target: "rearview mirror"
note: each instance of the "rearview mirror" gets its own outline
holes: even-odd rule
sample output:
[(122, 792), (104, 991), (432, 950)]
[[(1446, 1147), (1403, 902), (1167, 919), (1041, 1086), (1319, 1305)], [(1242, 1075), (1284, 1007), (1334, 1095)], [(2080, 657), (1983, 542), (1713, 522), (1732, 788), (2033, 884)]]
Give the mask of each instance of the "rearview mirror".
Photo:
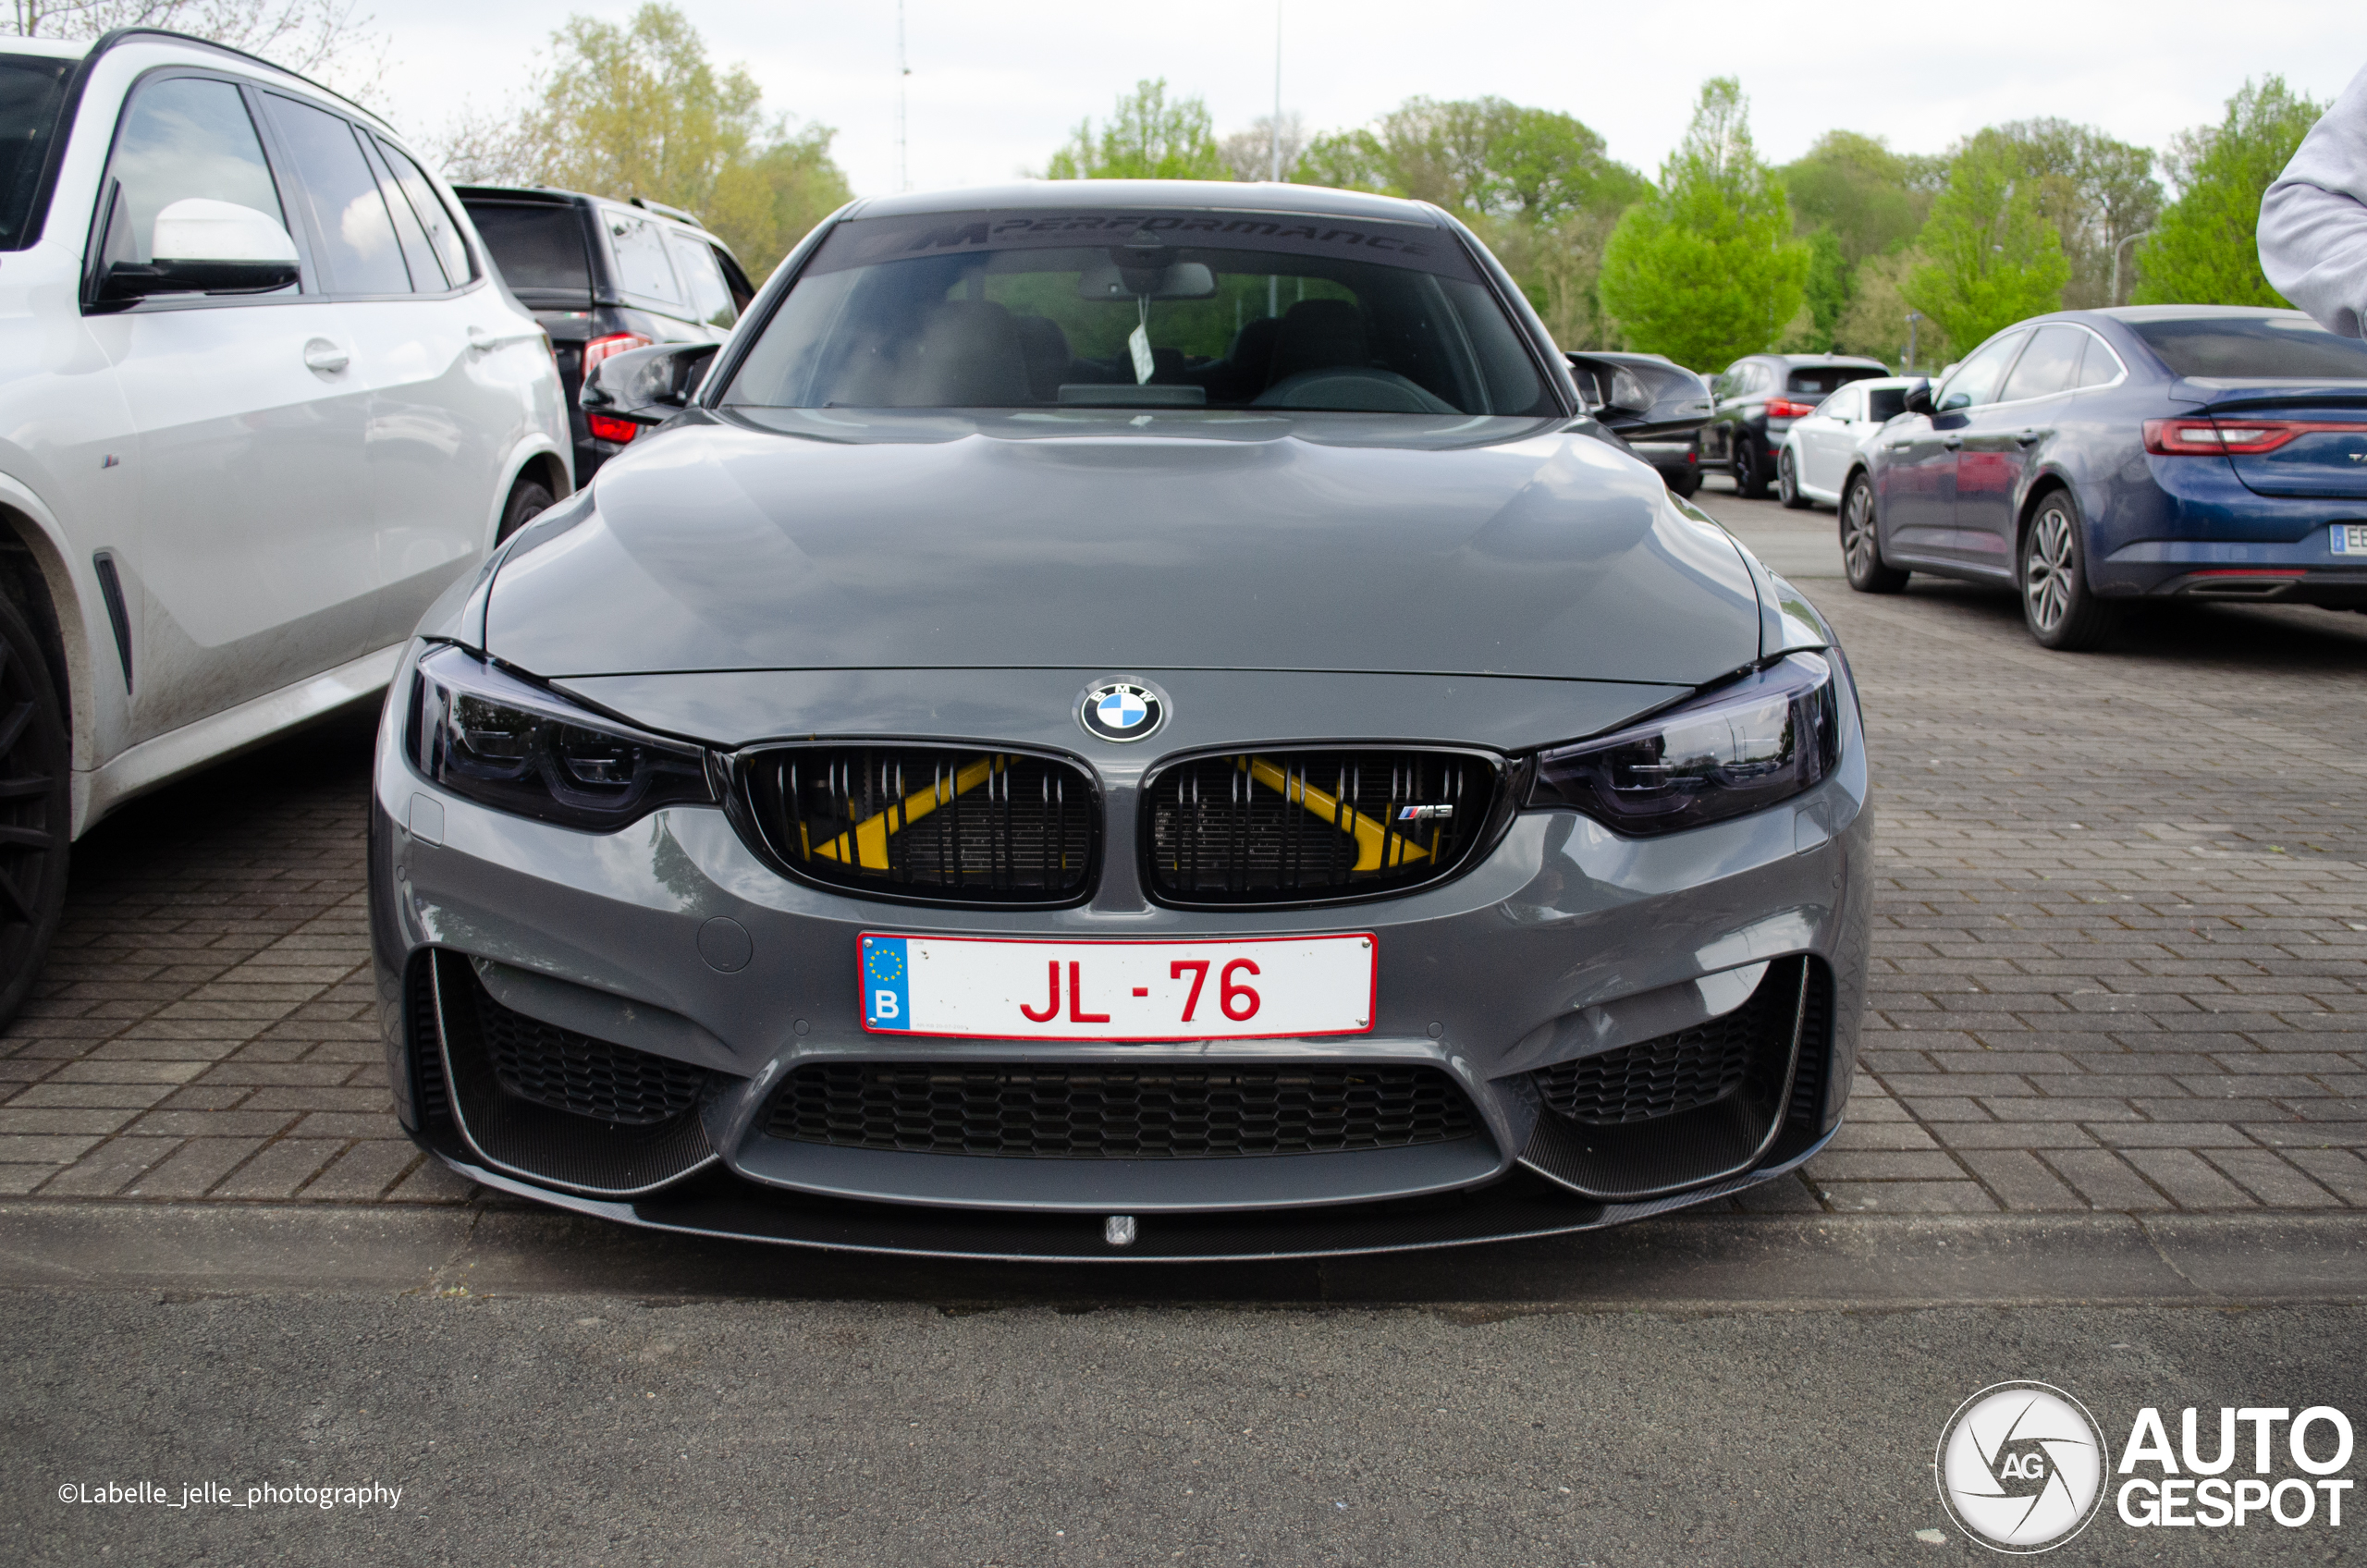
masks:
[(124, 300), (175, 293), (239, 294), (270, 292), (299, 281), (299, 251), (286, 229), (268, 214), (245, 205), (206, 198), (185, 198), (166, 205), (154, 218), (149, 263), (117, 261), (107, 268), (102, 282), (103, 298)]
[(1908, 412), (1930, 417), (1935, 410), (1932, 396), (1932, 383), (1927, 379), (1919, 378), (1911, 383), (1904, 389), (1902, 406)]
[(1707, 423), (1712, 409), (1710, 387), (1700, 375), (1667, 361), (1639, 354), (1567, 352), (1574, 378), (1596, 422), (1626, 439), (1663, 439), (1690, 433)]
[(612, 355), (603, 359), (584, 383), (577, 401), (584, 410), (644, 425), (660, 424), (685, 408), (719, 346), (712, 342), (657, 345)]
[(1205, 263), (1179, 262), (1165, 265), (1140, 268), (1106, 263), (1087, 269), (1080, 278), (1079, 297), (1098, 300), (1119, 300), (1147, 298), (1157, 301), (1212, 299), (1217, 289), (1212, 271)]

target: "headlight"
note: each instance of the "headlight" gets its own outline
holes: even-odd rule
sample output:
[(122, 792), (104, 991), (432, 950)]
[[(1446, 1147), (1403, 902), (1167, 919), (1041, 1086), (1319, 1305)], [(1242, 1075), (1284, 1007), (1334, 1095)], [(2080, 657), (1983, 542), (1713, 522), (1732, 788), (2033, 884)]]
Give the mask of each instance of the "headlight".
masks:
[(557, 696), (448, 646), (427, 655), (417, 666), (406, 741), (410, 760), (423, 777), (454, 793), (503, 811), (590, 831), (613, 831), (666, 804), (714, 804), (703, 753), (696, 748), (644, 735), (573, 708)]
[(1540, 753), (1528, 804), (1573, 808), (1625, 835), (1646, 835), (1676, 831), (1758, 811), (1807, 790), (1834, 768), (1839, 752), (1838, 707), (1832, 667), (1819, 654), (1795, 653), (1767, 668), (1620, 732)]

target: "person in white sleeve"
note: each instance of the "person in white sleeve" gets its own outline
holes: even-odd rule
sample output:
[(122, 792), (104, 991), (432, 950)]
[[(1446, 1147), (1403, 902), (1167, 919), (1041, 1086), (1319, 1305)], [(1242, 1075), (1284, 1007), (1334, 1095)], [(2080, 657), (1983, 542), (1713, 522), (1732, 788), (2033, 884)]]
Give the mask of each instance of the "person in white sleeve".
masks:
[(2258, 251), (2263, 270), (2272, 286), (2330, 331), (2356, 338), (2363, 336), (2362, 320), (2367, 318), (2367, 69), (2362, 69), (2307, 135), (2283, 172), (2264, 194), (2258, 228)]

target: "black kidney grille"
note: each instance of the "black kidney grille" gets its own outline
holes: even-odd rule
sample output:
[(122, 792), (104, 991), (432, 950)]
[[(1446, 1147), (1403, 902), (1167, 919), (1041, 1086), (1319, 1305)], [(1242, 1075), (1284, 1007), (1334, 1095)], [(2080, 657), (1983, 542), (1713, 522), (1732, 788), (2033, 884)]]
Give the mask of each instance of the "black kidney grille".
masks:
[(621, 1125), (655, 1125), (691, 1110), (707, 1076), (705, 1069), (623, 1047), (541, 1022), (501, 1005), (480, 983), (470, 984), (481, 1040), (502, 1088), (513, 1096), (551, 1109)]
[(823, 1062), (797, 1068), (774, 1104), (767, 1130), (773, 1138), (880, 1150), (1024, 1158), (1181, 1158), (1281, 1155), (1399, 1147), (1470, 1137), (1473, 1128), (1465, 1096), (1445, 1072), (1416, 1066), (1121, 1067), (941, 1063)]
[(1147, 881), (1154, 896), (1169, 901), (1202, 903), (1287, 902), (1394, 891), (1437, 880), (1455, 871), (1484, 831), (1497, 790), (1498, 768), (1486, 759), (1461, 753), (1404, 750), (1267, 751), (1189, 760), (1160, 770), (1146, 787)]
[(1772, 963), (1765, 977), (1742, 1007), (1708, 1023), (1627, 1047), (1550, 1067), (1532, 1075), (1544, 1102), (1561, 1116), (1586, 1125), (1612, 1126), (1671, 1116), (1715, 1102), (1738, 1088), (1760, 1052), (1788, 1050), (1799, 999), (1798, 960)]
[(772, 852), (804, 875), (828, 883), (915, 897), (943, 897), (958, 901), (1056, 902), (1080, 898), (1087, 889), (1098, 828), (1098, 798), (1089, 776), (1074, 765), (1024, 753), (917, 747), (796, 747), (758, 753), (742, 766), (748, 809)]

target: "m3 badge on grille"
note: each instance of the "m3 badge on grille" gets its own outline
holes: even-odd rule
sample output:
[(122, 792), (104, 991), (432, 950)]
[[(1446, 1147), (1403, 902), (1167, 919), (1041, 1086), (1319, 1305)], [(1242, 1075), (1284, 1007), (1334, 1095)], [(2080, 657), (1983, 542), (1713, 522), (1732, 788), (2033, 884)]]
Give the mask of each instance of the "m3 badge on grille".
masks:
[(1094, 685), (1084, 696), (1079, 710), (1079, 720), (1089, 733), (1110, 741), (1126, 742), (1145, 739), (1159, 729), (1165, 717), (1165, 700), (1157, 691), (1141, 683), (1112, 681)]

